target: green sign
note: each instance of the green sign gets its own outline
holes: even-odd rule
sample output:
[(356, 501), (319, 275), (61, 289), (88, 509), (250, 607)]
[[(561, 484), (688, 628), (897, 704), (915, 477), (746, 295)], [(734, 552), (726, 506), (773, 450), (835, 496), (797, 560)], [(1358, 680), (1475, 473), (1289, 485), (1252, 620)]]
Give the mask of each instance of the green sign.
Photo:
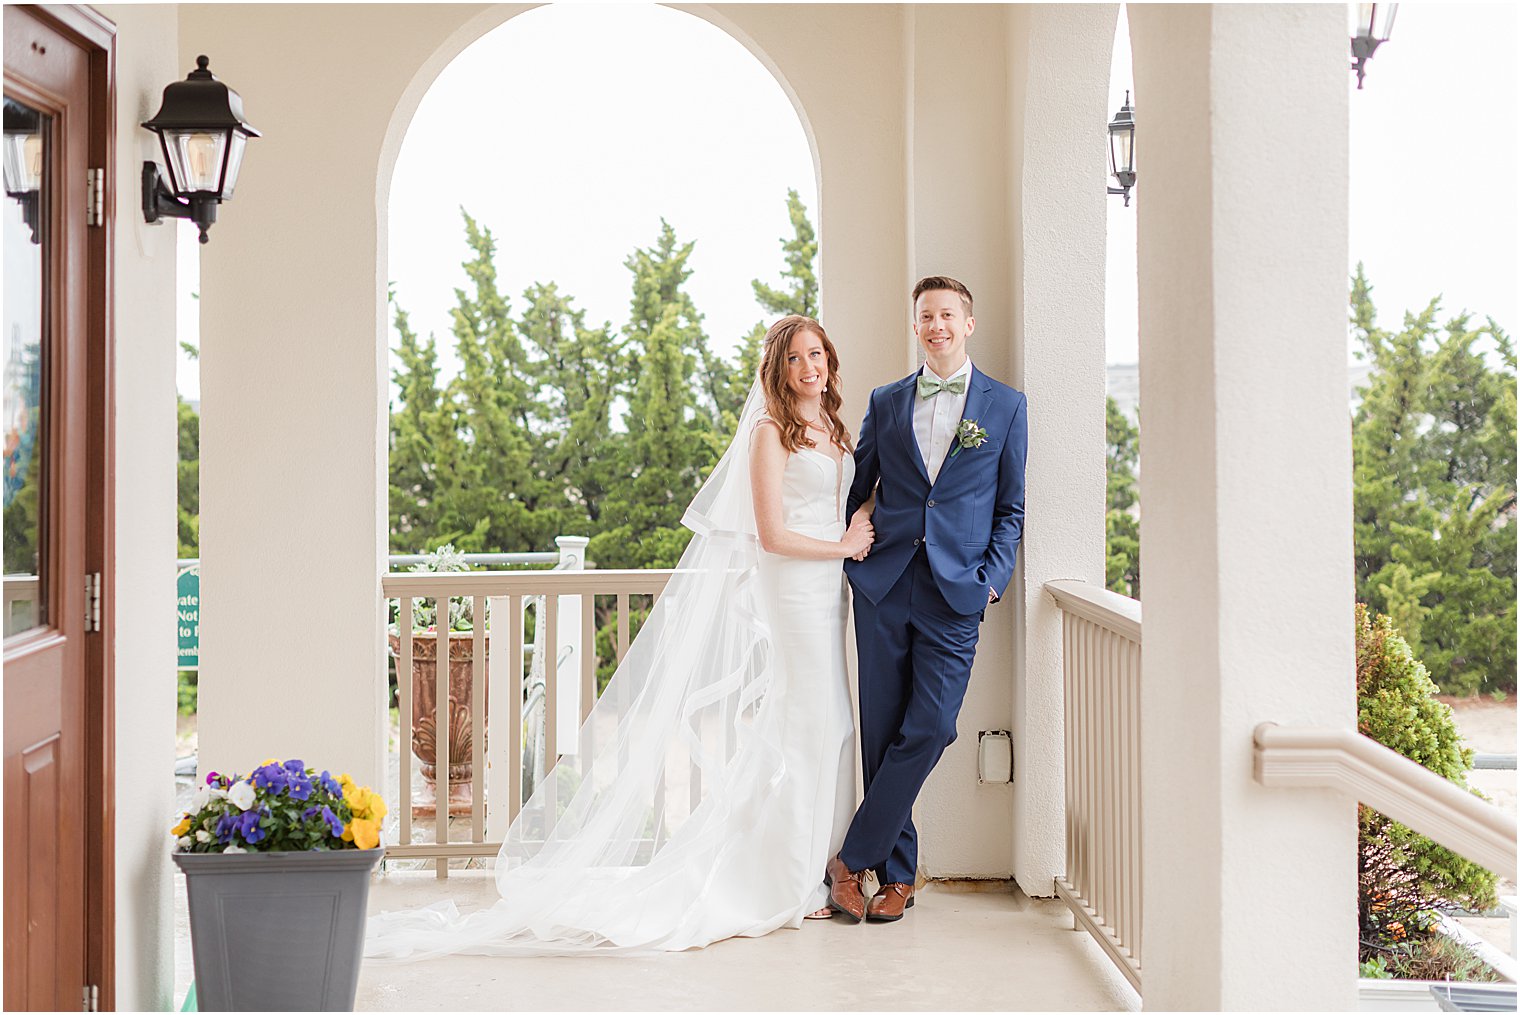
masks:
[(178, 669), (198, 669), (199, 633), (199, 564), (182, 569), (177, 576), (177, 607)]

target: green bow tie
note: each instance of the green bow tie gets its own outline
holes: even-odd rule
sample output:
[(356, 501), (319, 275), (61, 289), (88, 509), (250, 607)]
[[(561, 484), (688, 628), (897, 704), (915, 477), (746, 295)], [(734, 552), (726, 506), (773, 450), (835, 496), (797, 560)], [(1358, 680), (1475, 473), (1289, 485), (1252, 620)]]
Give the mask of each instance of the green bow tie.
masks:
[(928, 398), (943, 390), (958, 395), (964, 393), (966, 389), (966, 379), (964, 375), (959, 376), (946, 380), (942, 380), (925, 371), (919, 375), (917, 382), (918, 398)]

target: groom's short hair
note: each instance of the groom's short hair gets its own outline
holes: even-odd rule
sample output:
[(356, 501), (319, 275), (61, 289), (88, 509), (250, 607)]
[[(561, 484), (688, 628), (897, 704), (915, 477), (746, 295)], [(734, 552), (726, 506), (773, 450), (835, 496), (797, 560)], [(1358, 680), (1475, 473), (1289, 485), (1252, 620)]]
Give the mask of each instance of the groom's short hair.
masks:
[(958, 280), (947, 276), (928, 276), (919, 280), (912, 291), (911, 304), (916, 307), (917, 298), (925, 292), (943, 290), (953, 292), (959, 296), (967, 317), (973, 316), (973, 298), (968, 288)]

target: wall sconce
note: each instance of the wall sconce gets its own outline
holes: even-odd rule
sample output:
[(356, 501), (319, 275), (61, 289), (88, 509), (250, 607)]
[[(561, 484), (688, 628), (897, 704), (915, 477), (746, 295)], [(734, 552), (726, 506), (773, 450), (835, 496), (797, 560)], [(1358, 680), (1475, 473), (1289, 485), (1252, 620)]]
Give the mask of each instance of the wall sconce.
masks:
[(1367, 63), (1381, 43), (1388, 41), (1394, 23), (1398, 3), (1359, 3), (1356, 33), (1351, 40), (1353, 61), (1352, 69), (1356, 72), (1358, 90), (1362, 89)]
[(1123, 106), (1108, 125), (1111, 165), (1111, 173), (1120, 186), (1106, 188), (1109, 195), (1123, 195), (1125, 208), (1129, 206), (1131, 188), (1135, 185), (1137, 177), (1134, 166), (1134, 139), (1135, 129), (1134, 110), (1130, 102), (1130, 94), (1127, 89)]
[(41, 132), (41, 118), (38, 112), (6, 97), (4, 101), (3, 124), (3, 173), (6, 196), (20, 203), (24, 222), (31, 231), (31, 243), (40, 244), (40, 199), (43, 168), (43, 142)]
[(240, 95), (216, 79), (208, 69), (209, 59), (202, 54), (186, 80), (166, 86), (159, 112), (141, 126), (158, 134), (170, 178), (166, 186), (155, 162), (144, 162), (142, 182), (143, 211), (146, 222), (155, 223), (164, 217), (191, 218), (200, 228), (200, 243), (208, 243), (208, 232), (216, 217), (216, 207), (233, 195), (247, 139), (261, 136), (243, 117)]

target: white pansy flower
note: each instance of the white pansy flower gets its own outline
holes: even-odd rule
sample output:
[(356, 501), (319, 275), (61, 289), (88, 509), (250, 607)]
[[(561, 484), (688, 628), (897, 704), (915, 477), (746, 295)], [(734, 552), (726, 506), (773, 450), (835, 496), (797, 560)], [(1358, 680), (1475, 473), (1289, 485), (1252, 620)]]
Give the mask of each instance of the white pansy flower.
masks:
[(239, 781), (232, 786), (227, 794), (228, 798), (233, 805), (244, 811), (248, 810), (255, 802), (255, 791), (253, 786), (246, 781)]
[(177, 844), (180, 849), (189, 849), (193, 843), (189, 836), (182, 836), (177, 839)]
[(195, 795), (192, 805), (193, 810), (198, 811), (204, 809), (211, 801), (226, 798), (226, 791), (209, 786), (203, 786)]
[(210, 842), (211, 835), (204, 829), (196, 830), (195, 837), (196, 841), (202, 843)]
[(248, 851), (238, 845), (228, 845), (223, 852), (228, 854), (235, 853), (245, 853)]

